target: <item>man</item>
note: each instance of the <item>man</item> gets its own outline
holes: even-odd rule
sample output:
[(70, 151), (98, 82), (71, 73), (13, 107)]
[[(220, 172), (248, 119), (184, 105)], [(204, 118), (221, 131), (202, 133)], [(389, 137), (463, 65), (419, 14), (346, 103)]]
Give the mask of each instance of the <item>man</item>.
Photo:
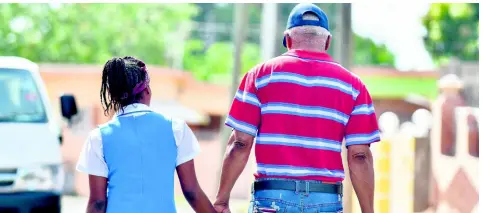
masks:
[(291, 12), (288, 20), (283, 43), (288, 52), (255, 67), (245, 75), (239, 87), (225, 124), (234, 129), (229, 139), (222, 168), (221, 180), (214, 208), (219, 212), (229, 212), (229, 203), (230, 193), (238, 177), (246, 165), (254, 139), (256, 139), (255, 153), (257, 164), (256, 180), (252, 187), (252, 199), (249, 212), (342, 212), (342, 182), (344, 178), (344, 170), (341, 157), (342, 142), (345, 137), (351, 179), (360, 203), (363, 213), (373, 213), (374, 177), (372, 157), (369, 145), (380, 140), (379, 130), (371, 98), (363, 82), (356, 76), (335, 62), (326, 52), (329, 47), (331, 37), (326, 14), (318, 7), (312, 4), (298, 4)]

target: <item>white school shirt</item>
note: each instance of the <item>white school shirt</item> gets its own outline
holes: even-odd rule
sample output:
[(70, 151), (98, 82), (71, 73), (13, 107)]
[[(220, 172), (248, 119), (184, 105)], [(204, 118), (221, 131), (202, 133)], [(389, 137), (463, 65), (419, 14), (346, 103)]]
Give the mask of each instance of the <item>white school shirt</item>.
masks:
[[(107, 178), (108, 172), (107, 164), (104, 159), (101, 133), (99, 128), (92, 130), (85, 142), (82, 150), (80, 154), (76, 168), (78, 171), (92, 175), (99, 176)], [(172, 119), (172, 128), (177, 148), (177, 156), (176, 167), (191, 160), (201, 152), (201, 150), (197, 139), (192, 131), (184, 121), (179, 119)], [(120, 116), (128, 116), (141, 115), (147, 113), (146, 110), (152, 110), (146, 105), (137, 103), (129, 105), (124, 108), (124, 113), (132, 113), (130, 114)], [(116, 115), (117, 116), (121, 115), (119, 111)], [(135, 113), (138, 111), (145, 111), (143, 112)]]

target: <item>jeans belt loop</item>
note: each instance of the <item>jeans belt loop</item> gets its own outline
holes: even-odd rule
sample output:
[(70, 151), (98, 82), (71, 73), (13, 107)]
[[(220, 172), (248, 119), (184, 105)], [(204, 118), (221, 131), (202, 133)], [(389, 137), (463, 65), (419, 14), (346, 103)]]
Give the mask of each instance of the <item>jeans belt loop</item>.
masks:
[(308, 181), (305, 181), (306, 190), (305, 191), (305, 195), (308, 196), (309, 196), (309, 192), (310, 184)]
[(299, 181), (295, 181), (295, 186), (296, 184), (295, 189), (295, 194), (297, 194), (298, 196), (299, 192)]

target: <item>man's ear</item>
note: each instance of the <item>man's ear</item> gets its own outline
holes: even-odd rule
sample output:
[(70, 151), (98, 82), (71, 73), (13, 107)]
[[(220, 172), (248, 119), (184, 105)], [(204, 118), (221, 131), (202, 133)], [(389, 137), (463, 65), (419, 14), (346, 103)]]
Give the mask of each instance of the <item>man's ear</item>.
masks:
[(325, 47), (325, 51), (327, 51), (329, 49), (331, 41), (331, 35), (329, 35), (326, 41)]
[(286, 48), (289, 49), (290, 49), (292, 45), (291, 43), (291, 39), (287, 31), (284, 32), (284, 37), (286, 44)]

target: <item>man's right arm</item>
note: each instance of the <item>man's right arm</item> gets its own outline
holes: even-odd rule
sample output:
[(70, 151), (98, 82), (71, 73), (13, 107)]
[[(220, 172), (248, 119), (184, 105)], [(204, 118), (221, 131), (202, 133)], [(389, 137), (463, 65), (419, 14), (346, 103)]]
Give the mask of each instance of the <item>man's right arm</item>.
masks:
[(380, 136), (379, 129), (375, 112), (371, 98), (365, 86), (362, 85), (356, 99), (355, 104), (345, 129), (345, 140), (348, 151), (347, 152), (348, 164), (351, 181), (359, 201), (362, 213), (374, 213), (374, 176), (373, 159), (369, 144), (380, 141)]
[(236, 93), (228, 115), (225, 124), (234, 130), (229, 138), (223, 161), (220, 184), (214, 205), (218, 212), (229, 212), (229, 200), (231, 191), (236, 181), (239, 177), (246, 165), (254, 142), (254, 138), (257, 134), (260, 123), (261, 115), (261, 103), (257, 95), (257, 88), (255, 84), (256, 78), (256, 73), (258, 66), (254, 68), (244, 76)]

